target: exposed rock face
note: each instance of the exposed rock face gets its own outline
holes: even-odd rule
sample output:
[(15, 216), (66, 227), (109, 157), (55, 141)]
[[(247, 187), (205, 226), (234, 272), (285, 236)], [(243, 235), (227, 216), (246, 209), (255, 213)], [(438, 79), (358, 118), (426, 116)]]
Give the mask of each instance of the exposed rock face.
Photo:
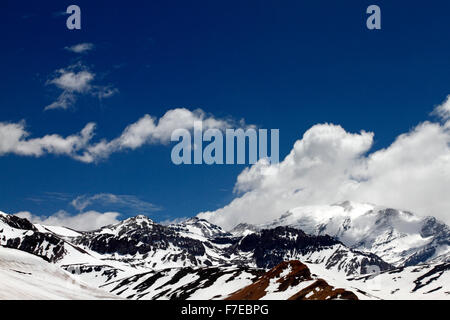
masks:
[(39, 232), (37, 228), (30, 222), (26, 219), (11, 215), (0, 215), (0, 245), (4, 246), (4, 247), (16, 249), (30, 253), (40, 257), (50, 262), (55, 262), (61, 259), (66, 252), (65, 247), (65, 241), (52, 234)]
[(2, 215), (4, 214), (0, 215), (0, 221), (9, 226), (12, 228), (24, 230), (38, 231), (34, 225), (26, 219), (18, 217), (19, 216), (9, 215)]
[(446, 261), (450, 261), (449, 255), (450, 256), (449, 252), (439, 252), (440, 248), (450, 247), (450, 228), (446, 225), (439, 221), (433, 217), (426, 217), (423, 222), (422, 227), (420, 231), (420, 236), (423, 238), (430, 238), (433, 240), (419, 250), (418, 250), (408, 257), (405, 261), (403, 266), (411, 266), (416, 265), (422, 262), (428, 261), (439, 256), (446, 256), (447, 258), (441, 260)]
[(185, 268), (172, 268), (156, 271), (150, 271), (107, 283), (101, 287), (110, 292), (128, 299), (163, 299), (168, 300), (203, 299), (222, 299), (235, 290), (251, 283), (264, 273), (264, 271), (247, 267), (217, 267), (197, 268), (187, 267)]
[(353, 292), (340, 288), (335, 288), (331, 286), (323, 279), (319, 279), (309, 286), (303, 289), (293, 296), (287, 300), (358, 300), (357, 296)]
[[(414, 281), (415, 286), (413, 290), (412, 291), (414, 292), (422, 288), (427, 286), (441, 277), (446, 272), (450, 271), (450, 263), (445, 263), (438, 265), (434, 266), (431, 270), (420, 276)], [(438, 286), (433, 290), (437, 290), (443, 288)], [(448, 291), (447, 294), (450, 294)]]
[(184, 260), (189, 259), (195, 266), (197, 263), (196, 257), (205, 255), (205, 249), (201, 241), (191, 238), (182, 236), (173, 229), (169, 227), (157, 224), (151, 220), (144, 216), (138, 216), (126, 220), (114, 226), (108, 226), (96, 231), (85, 233), (84, 235), (73, 240), (75, 244), (84, 246), (92, 250), (101, 254), (118, 254), (124, 256), (146, 255), (154, 252), (167, 250), (172, 247), (179, 249), (165, 258), (175, 262), (179, 259)]
[(83, 278), (85, 276), (89, 277), (91, 281), (90, 282), (100, 283), (101, 284), (116, 280), (116, 278), (121, 276), (125, 273), (124, 270), (109, 266), (110, 265), (85, 265), (81, 264), (77, 265), (73, 264), (71, 265), (63, 265), (60, 267), (73, 275), (79, 276)]
[(253, 300), (281, 298), (292, 300), (330, 300), (335, 299), (358, 300), (357, 296), (353, 293), (344, 289), (337, 289), (331, 286), (323, 279), (318, 279), (312, 275), (307, 266), (298, 261), (293, 261), (283, 262), (271, 269), (250, 285), (230, 295), (226, 300)]
[(226, 232), (220, 227), (216, 225), (210, 223), (206, 220), (194, 217), (177, 224), (173, 224), (169, 226), (172, 230), (178, 233), (183, 234), (193, 234), (198, 235), (202, 237), (211, 239), (212, 238), (230, 237), (231, 235), (230, 233)]
[(40, 233), (41, 232), (35, 232), (30, 235), (25, 235), (22, 237), (13, 238), (6, 241), (5, 247), (12, 248), (24, 251), (41, 257), (50, 262), (55, 262), (62, 258), (66, 252), (64, 246), (64, 241), (52, 235)]
[(293, 259), (300, 259), (306, 261), (319, 262), (324, 263), (327, 269), (337, 268), (340, 271), (344, 272), (348, 275), (366, 273), (368, 266), (376, 266), (381, 270), (388, 270), (392, 267), (373, 254), (369, 254), (347, 248), (339, 241), (327, 235), (321, 236), (314, 236), (305, 234), (302, 230), (289, 227), (277, 227), (273, 229), (266, 229), (259, 232), (250, 234), (242, 238), (240, 242), (233, 247), (234, 251), (251, 252), (257, 267), (262, 268), (271, 268), (286, 260)]

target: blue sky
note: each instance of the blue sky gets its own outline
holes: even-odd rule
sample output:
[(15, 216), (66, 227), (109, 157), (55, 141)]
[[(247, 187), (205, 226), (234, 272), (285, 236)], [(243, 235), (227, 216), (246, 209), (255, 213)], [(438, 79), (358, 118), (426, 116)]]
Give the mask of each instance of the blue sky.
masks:
[[(262, 1), (132, 1), (116, 4), (110, 1), (7, 1), (0, 3), (1, 39), (0, 122), (18, 123), (24, 119), (30, 138), (53, 134), (67, 136), (78, 132), (89, 122), (96, 122), (96, 137), (110, 140), (120, 135), (125, 127), (147, 114), (160, 118), (167, 110), (176, 108), (201, 109), (217, 118), (241, 119), (264, 128), (280, 128), (280, 159), (284, 158), (304, 132), (317, 123), (336, 123), (350, 132), (369, 131), (375, 133), (372, 150), (388, 147), (398, 135), (407, 132), (423, 121), (434, 118), (429, 113), (447, 97), (450, 82), (449, 63), (450, 50), (448, 16), (450, 5), (447, 1), (429, 1), (426, 6), (389, 1)], [(145, 205), (134, 207), (90, 203), (95, 210), (117, 210), (125, 216), (137, 214), (137, 207), (156, 220), (190, 216), (225, 206), (234, 198), (233, 188), (244, 165), (220, 166), (175, 166), (170, 160), (171, 145), (147, 145), (137, 149), (115, 153), (100, 163), (84, 163), (65, 156), (49, 155), (34, 157), (8, 153), (0, 156), (0, 210), (11, 213), (25, 211), (47, 216), (59, 210), (76, 213), (77, 209), (69, 203), (80, 196), (87, 197), (98, 194), (125, 195)], [(50, 83), (57, 70), (77, 64), (82, 65), (95, 75), (95, 86), (116, 90), (111, 97), (100, 99), (91, 92), (78, 94), (76, 102), (66, 110), (43, 110), (61, 95), (61, 89)], [(365, 28), (366, 7), (374, 2), (382, 8), (382, 30), (370, 31)], [(82, 30), (70, 31), (65, 26), (66, 16), (60, 14), (71, 4), (80, 5), (82, 13)], [(80, 43), (93, 43), (93, 50), (79, 54), (64, 49)]]

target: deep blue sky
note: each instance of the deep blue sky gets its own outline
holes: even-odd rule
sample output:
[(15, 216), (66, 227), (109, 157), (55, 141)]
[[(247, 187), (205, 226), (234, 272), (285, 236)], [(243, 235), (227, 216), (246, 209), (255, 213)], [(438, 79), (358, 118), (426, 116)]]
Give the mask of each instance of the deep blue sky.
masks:
[[(245, 118), (247, 122), (266, 128), (279, 128), (282, 159), (306, 130), (316, 123), (329, 122), (339, 124), (349, 131), (375, 131), (375, 149), (387, 146), (400, 134), (428, 118), (433, 107), (443, 101), (449, 91), (450, 30), (448, 18), (450, 7), (449, 1), (430, 1), (420, 4), (397, 1), (195, 1), (127, 1), (116, 4), (112, 1), (21, 1), (2, 0), (0, 6), (0, 71), (0, 122), (17, 122), (24, 119), (34, 138), (54, 132), (64, 136), (78, 132), (87, 122), (96, 121), (98, 137), (114, 138), (128, 125), (147, 113), (159, 117), (169, 109), (179, 107), (200, 108), (219, 117)], [(86, 194), (106, 193), (135, 195), (164, 209), (152, 215), (156, 220), (193, 215), (200, 211), (217, 209), (233, 199), (232, 189), (237, 176), (245, 166), (174, 166), (170, 160), (170, 147), (148, 146), (134, 151), (114, 154), (106, 161), (96, 164), (84, 164), (69, 158), (50, 155), (39, 158), (10, 155), (0, 156), (0, 211), (12, 212), (28, 210), (36, 214), (49, 215), (60, 209), (69, 209), (66, 201), (48, 196), (49, 192), (66, 193), (68, 197)], [(77, 56), (66, 51), (64, 47), (84, 42), (94, 43), (96, 49), (81, 58), (105, 82), (121, 91), (113, 97), (102, 101), (87, 97), (80, 98), (71, 111), (43, 111), (44, 107), (55, 99), (57, 92), (45, 84), (53, 72), (74, 62)], [(82, 12), (82, 31), (69, 31), (65, 26), (65, 16), (59, 15), (71, 4), (80, 5)], [(377, 3), (382, 9), (382, 30), (370, 31), (365, 28), (366, 7)], [(37, 197), (46, 201), (33, 201)]]

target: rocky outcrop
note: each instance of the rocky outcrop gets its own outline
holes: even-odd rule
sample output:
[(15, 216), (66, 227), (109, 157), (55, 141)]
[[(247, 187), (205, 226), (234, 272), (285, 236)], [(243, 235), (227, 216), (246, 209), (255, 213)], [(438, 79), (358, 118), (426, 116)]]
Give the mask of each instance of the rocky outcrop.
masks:
[(245, 287), (230, 295), (226, 300), (250, 300), (271, 299), (304, 300), (331, 300), (335, 299), (358, 300), (357, 296), (353, 293), (344, 289), (335, 288), (331, 286), (324, 280), (313, 276), (306, 265), (298, 261), (291, 261), (283, 262), (271, 269), (250, 285)]

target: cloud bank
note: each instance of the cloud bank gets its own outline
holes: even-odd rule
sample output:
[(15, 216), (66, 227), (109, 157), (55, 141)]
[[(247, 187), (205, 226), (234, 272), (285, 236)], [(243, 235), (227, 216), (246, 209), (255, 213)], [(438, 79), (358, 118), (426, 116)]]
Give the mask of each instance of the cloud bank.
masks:
[(25, 218), (34, 223), (50, 226), (62, 226), (71, 228), (80, 231), (88, 231), (98, 229), (104, 226), (117, 223), (121, 220), (119, 217), (142, 214), (148, 214), (162, 209), (151, 203), (144, 201), (133, 195), (117, 195), (109, 193), (105, 193), (90, 195), (82, 195), (74, 198), (69, 194), (64, 193), (46, 192), (43, 196), (30, 199), (30, 200), (39, 202), (46, 201), (55, 201), (68, 203), (72, 207), (79, 211), (77, 214), (70, 213), (64, 210), (60, 210), (50, 216), (36, 215), (27, 211), (19, 212), (14, 215)]
[(33, 223), (51, 226), (62, 226), (74, 229), (78, 231), (88, 231), (95, 230), (107, 225), (114, 224), (119, 222), (118, 218), (121, 214), (117, 212), (106, 212), (102, 213), (95, 211), (89, 211), (81, 213), (75, 215), (71, 215), (64, 211), (60, 211), (50, 216), (46, 217), (36, 216), (29, 212), (25, 211), (14, 214), (22, 218), (26, 218)]
[[(203, 121), (203, 129), (214, 128), (221, 129), (232, 128), (238, 125), (245, 125), (242, 121), (238, 124), (235, 120), (227, 119), (218, 119), (205, 113), (199, 109), (193, 111), (183, 108), (168, 110), (160, 119), (146, 114), (142, 118), (126, 127), (118, 137), (109, 141), (105, 139), (95, 142), (93, 140), (96, 123), (89, 123), (78, 133), (64, 137), (57, 134), (51, 134), (38, 138), (30, 138), (30, 134), (25, 127), (25, 122), (14, 123), (0, 122), (0, 156), (8, 154), (14, 154), (22, 156), (32, 156), (39, 157), (47, 154), (62, 155), (68, 156), (76, 160), (87, 163), (97, 162), (106, 159), (113, 153), (136, 149), (146, 145), (165, 145), (169, 144), (172, 132), (177, 129), (183, 129), (192, 130), (195, 121)], [(67, 81), (72, 87), (83, 88), (83, 86), (77, 85), (68, 79)]]
[(30, 134), (25, 128), (25, 122), (23, 121), (18, 123), (12, 123), (0, 122), (0, 155), (10, 154), (10, 153), (23, 156), (32, 156), (39, 157), (45, 154), (66, 155), (77, 158), (76, 151), (86, 148), (93, 135), (95, 127), (95, 123), (89, 123), (78, 133), (64, 137), (57, 134), (52, 134), (37, 138), (29, 138)]
[(412, 211), (421, 215), (434, 215), (450, 224), (450, 204), (448, 193), (450, 181), (450, 103), (448, 99), (434, 111), (440, 118), (438, 122), (423, 122), (407, 133), (401, 135), (387, 148), (369, 153), (373, 143), (374, 134), (369, 132), (349, 133), (340, 126), (332, 124), (321, 124), (313, 126), (295, 143), (293, 148), (282, 162), (272, 165), (263, 160), (244, 170), (238, 177), (235, 186), (236, 197), (230, 204), (216, 211), (199, 213), (199, 216), (228, 229), (241, 222), (260, 223), (277, 218), (289, 209), (302, 205), (329, 204), (347, 200), (373, 203)]
[(434, 109), (433, 113), (444, 120), (449, 120), (450, 118), (450, 95), (448, 95), (446, 101), (439, 106)]

